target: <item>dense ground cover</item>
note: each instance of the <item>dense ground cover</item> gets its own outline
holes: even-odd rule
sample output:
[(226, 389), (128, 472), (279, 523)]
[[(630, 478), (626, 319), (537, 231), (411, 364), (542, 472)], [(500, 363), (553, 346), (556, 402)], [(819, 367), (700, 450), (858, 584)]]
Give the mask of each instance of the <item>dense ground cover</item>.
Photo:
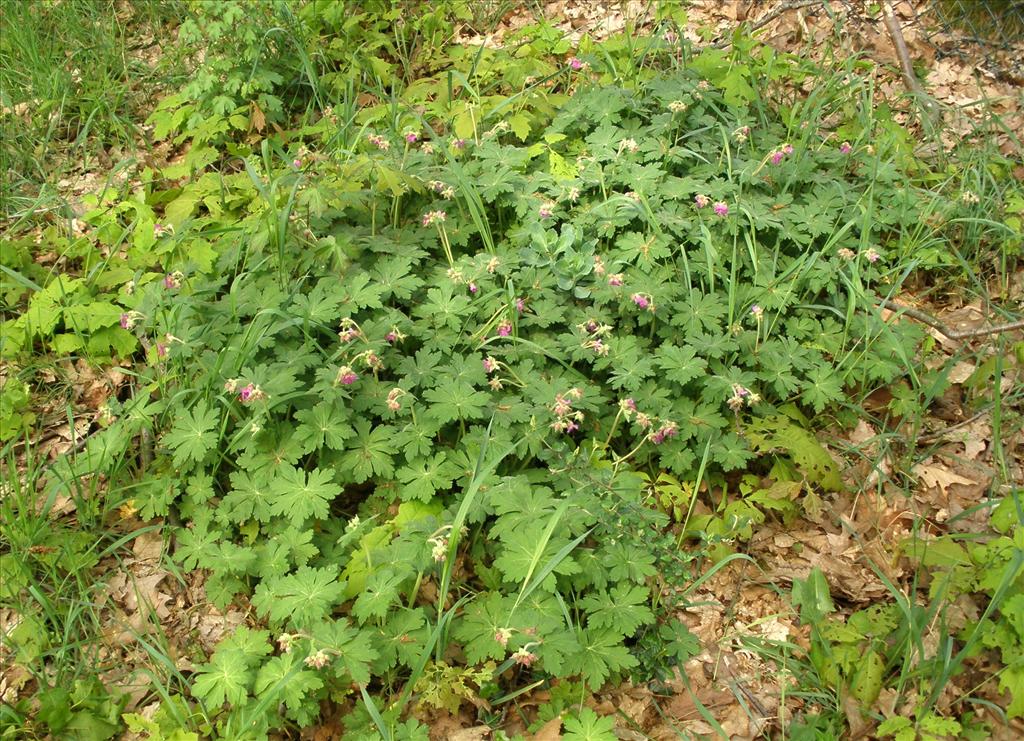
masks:
[[(1024, 715), (1024, 534), (1019, 459), (1022, 345), (1010, 329), (954, 346), (903, 302), (908, 291), (980, 295), (993, 324), (1018, 320), (1022, 196), (1011, 160), (977, 143), (924, 160), (890, 108), (876, 101), (865, 62), (852, 56), (818, 63), (765, 48), (738, 32), (727, 50), (685, 42), (683, 8), (667, 4), (655, 27), (573, 47), (541, 21), (498, 50), (444, 44), (446, 23), (493, 23), (456, 2), (414, 16), (383, 2), (354, 15), (344, 4), (230, 2), (153, 6), (129, 19), (108, 4), (58, 3), (2, 47), (12, 115), (41, 86), (15, 77), (21, 62), (85, 8), (117, 32), (155, 33), (175, 23), (186, 83), (171, 73), (145, 121), (148, 155), (111, 165), (107, 186), (82, 197), (74, 219), (53, 218), (42, 166), (9, 183), (3, 269), (3, 591), (8, 677), (3, 733), (110, 739), (128, 727), (141, 738), (258, 738), (316, 728), (348, 738), (447, 737), (453, 723), (545, 737), (611, 739), (616, 723), (656, 738), (667, 729), (605, 714), (601, 693), (641, 686), (691, 697), (696, 722), (677, 714), (678, 731), (724, 735), (985, 737)], [(86, 121), (122, 121), (130, 132), (142, 114), (128, 106), (107, 117), (78, 97), (55, 118), (31, 104), (27, 133), (4, 145), (8, 163), (60, 161), (122, 128), (84, 131)], [(746, 732), (692, 688), (694, 661), (720, 662), (723, 650), (757, 660), (738, 682)], [(716, 635), (693, 615), (760, 570), (774, 609)], [(987, 438), (953, 442), (961, 459), (982, 442), (987, 477), (938, 464), (948, 432), (930, 428), (935, 408), (955, 398), (965, 409), (952, 428), (987, 419)], [(835, 567), (849, 551), (807, 555), (820, 545), (790, 538), (784, 557), (804, 564), (783, 574), (756, 543), (814, 526), (828, 543), (848, 543), (872, 587), (859, 594)], [(148, 82), (121, 62), (89, 68), (119, 104)], [(63, 414), (69, 442), (49, 456), (39, 431)], [(54, 150), (38, 146), (43, 130), (64, 132)], [(117, 642), (137, 647), (130, 677)]]

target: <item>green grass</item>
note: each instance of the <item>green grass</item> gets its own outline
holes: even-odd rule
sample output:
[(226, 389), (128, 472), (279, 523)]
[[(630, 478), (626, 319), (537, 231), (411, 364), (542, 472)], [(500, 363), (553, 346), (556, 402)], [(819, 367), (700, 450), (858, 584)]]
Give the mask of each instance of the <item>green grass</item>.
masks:
[[(168, 78), (160, 48), (173, 49), (168, 37), (184, 9), (179, 0), (142, 0), (123, 4), (113, 0), (69, 0), (30, 2), (19, 0), (4, 0), (0, 6), (0, 101), (4, 109), (0, 166), (7, 174), (0, 192), (7, 215), (35, 202), (42, 185), (55, 183), (54, 173), (73, 167), (106, 169), (113, 149), (134, 150), (140, 122)], [(155, 65), (151, 67), (144, 57), (155, 54)]]

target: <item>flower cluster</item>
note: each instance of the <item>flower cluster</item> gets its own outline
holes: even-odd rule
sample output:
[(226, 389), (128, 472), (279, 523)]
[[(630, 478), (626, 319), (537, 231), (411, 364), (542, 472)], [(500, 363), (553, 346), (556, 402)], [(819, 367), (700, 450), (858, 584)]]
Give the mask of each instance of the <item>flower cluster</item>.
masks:
[(492, 356), (488, 356), (482, 361), (484, 370), (488, 375), (494, 372), (499, 369), (500, 363)]
[(602, 338), (610, 334), (613, 328), (609, 325), (596, 323), (598, 322), (591, 320), (576, 326), (585, 337), (581, 344), (584, 349), (592, 350), (596, 354), (600, 356), (608, 356), (610, 348)]
[[(881, 255), (875, 248), (869, 248), (860, 253), (869, 263), (876, 263), (881, 259)], [(837, 256), (847, 261), (853, 261), (859, 254), (851, 249), (844, 247), (837, 250)]]
[(513, 634), (513, 631), (509, 628), (500, 628), (495, 632), (494, 639), (501, 647), (505, 648)]
[(266, 395), (259, 386), (249, 381), (244, 387), (239, 388), (241, 380), (236, 378), (227, 380), (224, 385), (225, 391), (232, 394), (237, 392), (239, 401), (244, 404), (248, 404), (268, 398)]
[(405, 339), (406, 335), (400, 331), (397, 327), (393, 326), (391, 330), (386, 333), (384, 337), (385, 341), (389, 344), (394, 344), (402, 341)]
[(761, 400), (760, 396), (749, 389), (739, 384), (733, 384), (732, 389), (733, 395), (728, 399), (727, 404), (733, 411), (738, 413), (744, 406), (751, 406), (757, 403)]
[(367, 140), (378, 149), (384, 151), (390, 150), (390, 142), (382, 136), (371, 133), (367, 135)]
[(657, 430), (652, 431), (648, 434), (647, 439), (654, 444), (661, 444), (666, 439), (674, 437), (678, 434), (678, 428), (676, 422), (669, 420), (661, 420), (661, 423)]
[(143, 316), (142, 314), (136, 311), (130, 311), (121, 314), (119, 323), (121, 328), (127, 330), (133, 329), (136, 324)]
[(642, 309), (653, 313), (655, 310), (655, 306), (653, 300), (649, 294), (639, 292), (632, 294), (631, 299), (635, 305)]
[(710, 198), (703, 194), (697, 194), (694, 198), (695, 205), (698, 209), (702, 209), (708, 206), (711, 202)]
[(496, 329), (498, 336), (503, 337), (507, 337), (511, 335), (512, 331), (512, 325), (507, 319), (499, 323)]
[(439, 563), (446, 561), (449, 544), (448, 538), (442, 534), (436, 534), (428, 539), (427, 542), (432, 545), (432, 549), (431, 554), (434, 561)]
[(847, 141), (845, 141), (840, 144), (839, 149), (840, 153), (844, 155), (849, 155), (852, 151), (852, 145)]
[(668, 108), (670, 112), (674, 114), (683, 112), (687, 110), (687, 105), (683, 101), (679, 100), (674, 100), (669, 103)]
[(540, 218), (545, 219), (549, 218), (553, 215), (553, 211), (555, 204), (549, 201), (544, 203), (539, 207), (538, 214)]
[(511, 658), (518, 664), (528, 669), (538, 658), (538, 656), (528, 650), (527, 646), (524, 646), (513, 653)]
[(979, 203), (980, 199), (978, 195), (973, 192), (969, 190), (964, 190), (961, 195), (961, 200), (964, 204), (969, 205), (975, 205)]
[(411, 130), (407, 130), (403, 135), (403, 137), (408, 144), (414, 144), (419, 140), (419, 136), (417, 132)]
[(748, 140), (750, 133), (750, 126), (742, 126), (733, 131), (733, 136), (736, 142), (740, 143), (744, 143)]
[(719, 201), (714, 203), (712, 208), (715, 214), (721, 217), (727, 216), (729, 212), (729, 208), (728, 204), (722, 201)]
[(624, 151), (631, 153), (635, 153), (638, 151), (639, 147), (638, 143), (632, 138), (626, 138), (621, 140), (619, 144), (618, 153), (620, 154)]
[(794, 149), (792, 145), (787, 143), (780, 148), (770, 153), (769, 159), (773, 165), (778, 165), (785, 157), (790, 155), (793, 153)]
[(330, 658), (327, 652), (321, 649), (314, 654), (307, 656), (304, 660), (304, 664), (308, 667), (316, 669), (321, 669), (327, 665), (330, 661)]
[(582, 398), (584, 392), (579, 387), (573, 387), (568, 392), (556, 394), (551, 410), (556, 419), (551, 425), (552, 429), (558, 432), (572, 433), (579, 429), (579, 423), (584, 420), (584, 412), (573, 409), (573, 402)]
[(446, 221), (446, 212), (442, 210), (436, 210), (425, 213), (422, 219), (422, 224), (424, 227), (428, 227), (436, 223), (442, 223)]
[(433, 180), (428, 183), (428, 187), (443, 198), (447, 200), (453, 199), (455, 195), (455, 191), (452, 186), (448, 185), (441, 181)]
[(386, 400), (386, 404), (389, 410), (396, 412), (401, 409), (400, 399), (408, 393), (399, 387), (395, 387), (389, 392)]
[(175, 271), (166, 275), (163, 281), (164, 288), (168, 290), (174, 290), (180, 288), (185, 275), (180, 271)]
[(624, 282), (624, 275), (621, 273), (614, 273), (608, 275), (608, 285), (611, 287), (621, 287)]
[(346, 344), (362, 336), (362, 332), (356, 323), (350, 318), (344, 318), (341, 323), (338, 335), (340, 341)]
[(157, 223), (155, 223), (153, 228), (154, 232), (154, 237), (157, 239), (169, 234), (172, 234), (174, 230), (172, 225), (168, 225)]
[(344, 365), (339, 368), (336, 379), (336, 383), (339, 384), (349, 386), (355, 383), (359, 377), (352, 367), (348, 365)]

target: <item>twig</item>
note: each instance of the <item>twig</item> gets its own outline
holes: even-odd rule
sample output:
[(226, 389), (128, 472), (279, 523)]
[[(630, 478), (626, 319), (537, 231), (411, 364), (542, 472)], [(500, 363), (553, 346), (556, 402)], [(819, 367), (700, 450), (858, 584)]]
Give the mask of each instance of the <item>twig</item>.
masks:
[[(760, 29), (782, 14), (791, 10), (795, 10), (814, 5), (821, 5), (825, 0), (788, 0), (767, 13), (752, 24), (749, 29), (750, 34)], [(726, 39), (713, 44), (714, 48), (725, 49), (732, 45), (732, 40)]]
[(900, 67), (904, 83), (910, 92), (919, 97), (926, 110), (931, 114), (935, 114), (937, 110), (936, 104), (930, 97), (917, 79), (906, 43), (899, 24), (895, 17), (892, 5), (889, 0), (882, 0), (883, 19), (893, 43)]
[(931, 327), (949, 339), (954, 340), (960, 340), (1024, 329), (1024, 320), (1019, 320), (990, 327), (962, 330), (951, 330), (936, 319), (925, 313), (910, 307), (882, 299), (878, 305), (896, 313), (902, 313)]
[(956, 423), (923, 435), (919, 435), (916, 439), (916, 443), (928, 442), (942, 438), (955, 430), (969, 425), (991, 411), (987, 408), (968, 418)]

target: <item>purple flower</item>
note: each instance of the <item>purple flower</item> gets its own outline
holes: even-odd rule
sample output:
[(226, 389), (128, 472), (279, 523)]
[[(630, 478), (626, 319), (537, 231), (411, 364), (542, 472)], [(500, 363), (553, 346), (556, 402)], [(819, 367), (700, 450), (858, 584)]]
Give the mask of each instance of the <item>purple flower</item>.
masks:
[(479, 290), (477, 284), (474, 282), (470, 282), (468, 285), (468, 289), (472, 294), (476, 294)]
[(397, 334), (393, 331), (389, 331), (385, 336), (385, 341), (389, 343), (389, 344), (393, 344), (397, 339)]
[(538, 213), (541, 219), (546, 219), (552, 217), (552, 209), (550, 204), (545, 204), (540, 207)]
[(295, 169), (301, 169), (303, 163), (301, 158), (297, 158), (293, 160), (292, 164)]
[(624, 280), (623, 273), (615, 273), (609, 275), (608, 280), (608, 285), (612, 287), (622, 287)]
[(338, 369), (337, 382), (347, 386), (355, 383), (358, 379), (358, 375), (351, 367), (346, 365)]
[(417, 133), (412, 131), (408, 131), (403, 135), (407, 143), (412, 144), (416, 143), (419, 137)]
[(649, 299), (644, 295), (640, 293), (635, 293), (631, 296), (631, 300), (641, 309), (646, 309), (649, 307), (650, 303)]
[(515, 302), (515, 306), (518, 313), (522, 314), (525, 309), (525, 303), (524, 299), (520, 297), (521, 298), (516, 298)]
[(729, 206), (724, 202), (720, 201), (714, 203), (713, 208), (715, 214), (721, 217), (725, 217), (729, 212)]
[(483, 366), (486, 373), (489, 374), (497, 370), (498, 366), (498, 362), (493, 357), (489, 356), (483, 360)]
[(163, 282), (165, 289), (172, 290), (180, 288), (181, 273), (177, 271), (166, 275)]
[(122, 313), (120, 316), (120, 325), (122, 329), (128, 330), (132, 328), (133, 322), (129, 313)]
[(512, 327), (511, 323), (506, 320), (500, 323), (497, 327), (497, 334), (502, 337), (507, 337), (511, 335), (512, 331)]
[(781, 150), (777, 150), (772, 152), (770, 156), (770, 160), (773, 165), (777, 165), (780, 164), (784, 156), (783, 152)]
[(584, 68), (585, 64), (583, 61), (574, 56), (568, 59), (568, 63), (571, 69), (575, 71), (578, 71)]
[(763, 309), (760, 305), (754, 304), (751, 308), (750, 312), (752, 316), (759, 320), (763, 317)]
[(452, 145), (455, 149), (459, 149), (460, 150), (466, 148), (466, 140), (461, 138), (456, 138), (458, 139), (453, 140)]
[(789, 143), (783, 144), (782, 150), (783, 154), (787, 156), (792, 155), (794, 151), (794, 147)]
[(848, 141), (845, 141), (840, 145), (839, 150), (841, 154), (846, 155), (850, 154), (852, 150), (852, 147)]

